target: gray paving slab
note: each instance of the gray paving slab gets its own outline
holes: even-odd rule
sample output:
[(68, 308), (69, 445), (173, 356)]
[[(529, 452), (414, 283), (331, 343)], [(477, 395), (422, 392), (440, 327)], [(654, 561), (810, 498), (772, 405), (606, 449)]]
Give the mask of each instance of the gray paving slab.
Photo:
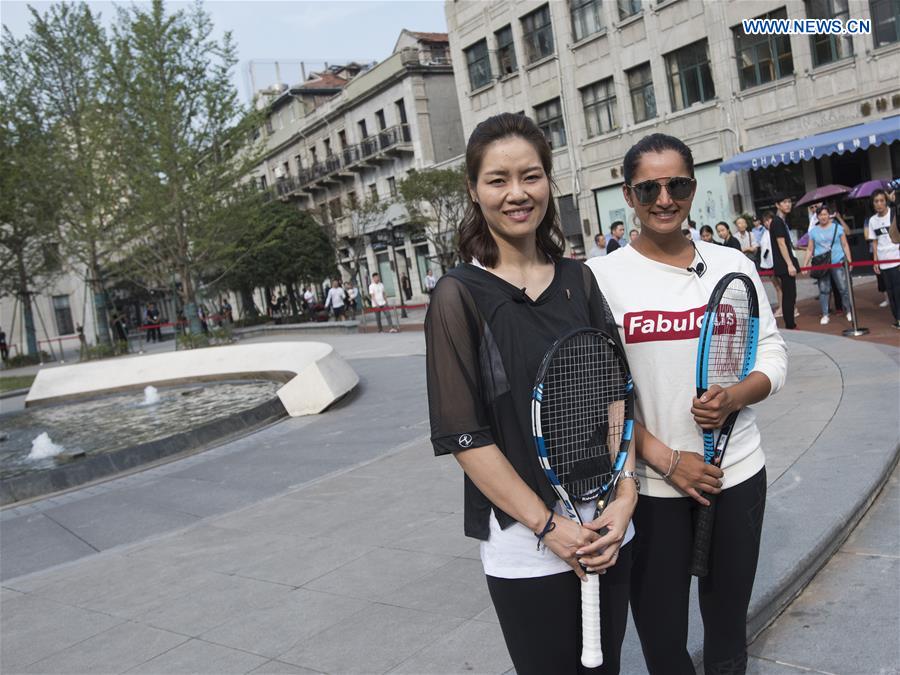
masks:
[(194, 585), (183, 593), (163, 599), (153, 608), (137, 617), (142, 623), (190, 636), (196, 637), (236, 617), (251, 611), (270, 607), (279, 603), (295, 589), (288, 586), (210, 572), (209, 577)]
[(234, 673), (247, 673), (267, 663), (267, 659), (253, 654), (209, 643), (196, 639), (191, 639), (124, 672), (131, 673), (153, 675), (190, 673), (195, 674), (210, 674), (214, 675)]
[(55, 653), (20, 670), (21, 673), (49, 674), (56, 673), (64, 675), (94, 673), (120, 673), (168, 651), (188, 640), (185, 636), (139, 624), (128, 622), (124, 622), (105, 631)]
[(41, 513), (32, 513), (4, 523), (0, 527), (0, 547), (5, 552), (0, 558), (0, 579), (7, 579), (16, 577), (38, 569), (49, 567), (77, 558), (93, 554), (98, 550), (51, 518)]
[[(396, 606), (425, 611), (454, 618), (471, 619), (478, 615), (491, 606), (480, 560), (456, 558), (429, 574), (378, 596), (378, 601)], [(480, 578), (480, 583), (473, 584), (471, 580)]]
[(304, 641), (280, 656), (279, 660), (327, 673), (384, 673), (395, 667), (428, 645), (457, 628), (463, 621), (423, 612), (379, 604), (375, 604), (346, 621), (337, 629), (326, 631)]
[(5, 598), (0, 613), (0, 669), (7, 673), (15, 673), (46, 657), (92, 637), (122, 623), (121, 619), (107, 615), (61, 604), (28, 594), (24, 594), (20, 597)]
[(204, 633), (201, 637), (206, 641), (272, 658), (276, 658), (294, 648), (300, 643), (324, 631), (339, 630), (349, 618), (371, 607), (373, 603), (361, 599), (301, 589), (297, 589), (289, 594), (279, 603), (267, 608), (246, 613)]
[(321, 671), (316, 671), (289, 664), (274, 659), (249, 672), (255, 675), (303, 675), (319, 673)]
[(484, 674), (503, 673), (510, 669), (512, 664), (507, 651), (499, 624), (486, 625), (475, 621), (468, 621), (410, 657), (389, 672), (416, 675), (427, 673), (436, 675), (441, 674), (477, 673)]

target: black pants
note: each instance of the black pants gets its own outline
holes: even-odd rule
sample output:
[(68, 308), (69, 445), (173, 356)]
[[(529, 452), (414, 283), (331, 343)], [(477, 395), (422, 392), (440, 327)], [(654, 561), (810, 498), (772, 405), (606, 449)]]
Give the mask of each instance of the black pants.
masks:
[[(641, 496), (633, 518), (637, 532), (632, 570), (631, 607), (648, 670), (651, 675), (694, 675), (695, 671), (686, 647), (688, 634), (689, 596), (691, 577), (689, 570), (693, 533), (694, 500), (690, 498), (657, 498)], [(766, 495), (766, 473), (764, 468), (753, 477), (721, 493), (718, 499), (708, 575), (699, 581), (699, 601), (704, 627), (704, 665), (706, 674), (720, 673), (734, 675), (746, 672), (746, 623), (748, 606), (756, 571)]]
[(527, 579), (506, 579), (487, 576), (487, 585), (501, 625), (507, 647), (518, 675), (614, 675), (619, 673), (621, 646), (626, 632), (632, 544), (621, 548), (617, 564), (600, 577), (601, 633), (604, 663), (597, 669), (586, 669), (580, 664), (581, 646), (581, 582), (574, 572)]
[(777, 275), (781, 283), (782, 291), (782, 303), (781, 305), (784, 323), (786, 328), (791, 329), (796, 328), (794, 315), (796, 300), (796, 278), (785, 273)]
[(895, 321), (900, 321), (900, 266), (896, 266), (889, 269), (882, 269), (879, 276), (883, 281), (888, 298), (892, 314)]

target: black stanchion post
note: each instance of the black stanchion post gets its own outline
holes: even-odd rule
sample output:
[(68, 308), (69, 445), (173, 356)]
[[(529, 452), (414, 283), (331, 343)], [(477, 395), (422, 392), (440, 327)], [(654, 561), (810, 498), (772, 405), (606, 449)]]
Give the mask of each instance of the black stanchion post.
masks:
[(848, 289), (848, 293), (850, 301), (850, 307), (852, 323), (852, 327), (843, 331), (843, 335), (855, 337), (865, 335), (869, 333), (869, 329), (859, 327), (857, 317), (855, 302), (855, 297), (849, 263), (846, 258), (843, 261), (843, 271)]

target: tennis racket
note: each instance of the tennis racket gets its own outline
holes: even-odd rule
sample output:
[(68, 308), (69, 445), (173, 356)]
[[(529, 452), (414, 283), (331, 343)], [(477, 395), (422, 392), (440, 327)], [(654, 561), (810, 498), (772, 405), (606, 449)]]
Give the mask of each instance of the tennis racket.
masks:
[[(699, 339), (697, 362), (696, 385), (697, 397), (701, 396), (714, 384), (724, 388), (736, 384), (745, 378), (754, 366), (759, 332), (759, 311), (757, 293), (752, 280), (743, 273), (730, 273), (722, 278), (713, 290), (705, 312)], [(710, 544), (715, 517), (715, 495), (704, 494), (710, 505), (697, 507), (694, 519), (694, 543), (690, 570), (693, 575), (703, 577), (707, 575)], [(728, 416), (716, 437), (715, 430), (704, 430), (704, 462), (720, 466), (739, 412), (735, 411)]]
[[(532, 396), (532, 422), (534, 439), (539, 461), (569, 518), (579, 524), (584, 524), (575, 504), (597, 500), (594, 519), (601, 513), (614, 496), (616, 484), (625, 465), (633, 426), (633, 384), (625, 358), (616, 342), (600, 330), (585, 328), (569, 332), (551, 346), (541, 364)], [(590, 669), (603, 663), (600, 626), (599, 577), (589, 573), (587, 582), (581, 584), (582, 602), (582, 664)]]

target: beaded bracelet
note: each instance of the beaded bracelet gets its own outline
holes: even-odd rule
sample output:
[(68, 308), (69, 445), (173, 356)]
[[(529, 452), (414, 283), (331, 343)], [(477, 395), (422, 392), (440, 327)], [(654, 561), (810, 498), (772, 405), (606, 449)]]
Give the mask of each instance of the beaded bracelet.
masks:
[(535, 533), (534, 535), (537, 539), (537, 550), (540, 551), (542, 543), (543, 538), (548, 534), (555, 529), (556, 525), (553, 519), (554, 513), (551, 509), (550, 515), (545, 525), (542, 530), (539, 534)]

